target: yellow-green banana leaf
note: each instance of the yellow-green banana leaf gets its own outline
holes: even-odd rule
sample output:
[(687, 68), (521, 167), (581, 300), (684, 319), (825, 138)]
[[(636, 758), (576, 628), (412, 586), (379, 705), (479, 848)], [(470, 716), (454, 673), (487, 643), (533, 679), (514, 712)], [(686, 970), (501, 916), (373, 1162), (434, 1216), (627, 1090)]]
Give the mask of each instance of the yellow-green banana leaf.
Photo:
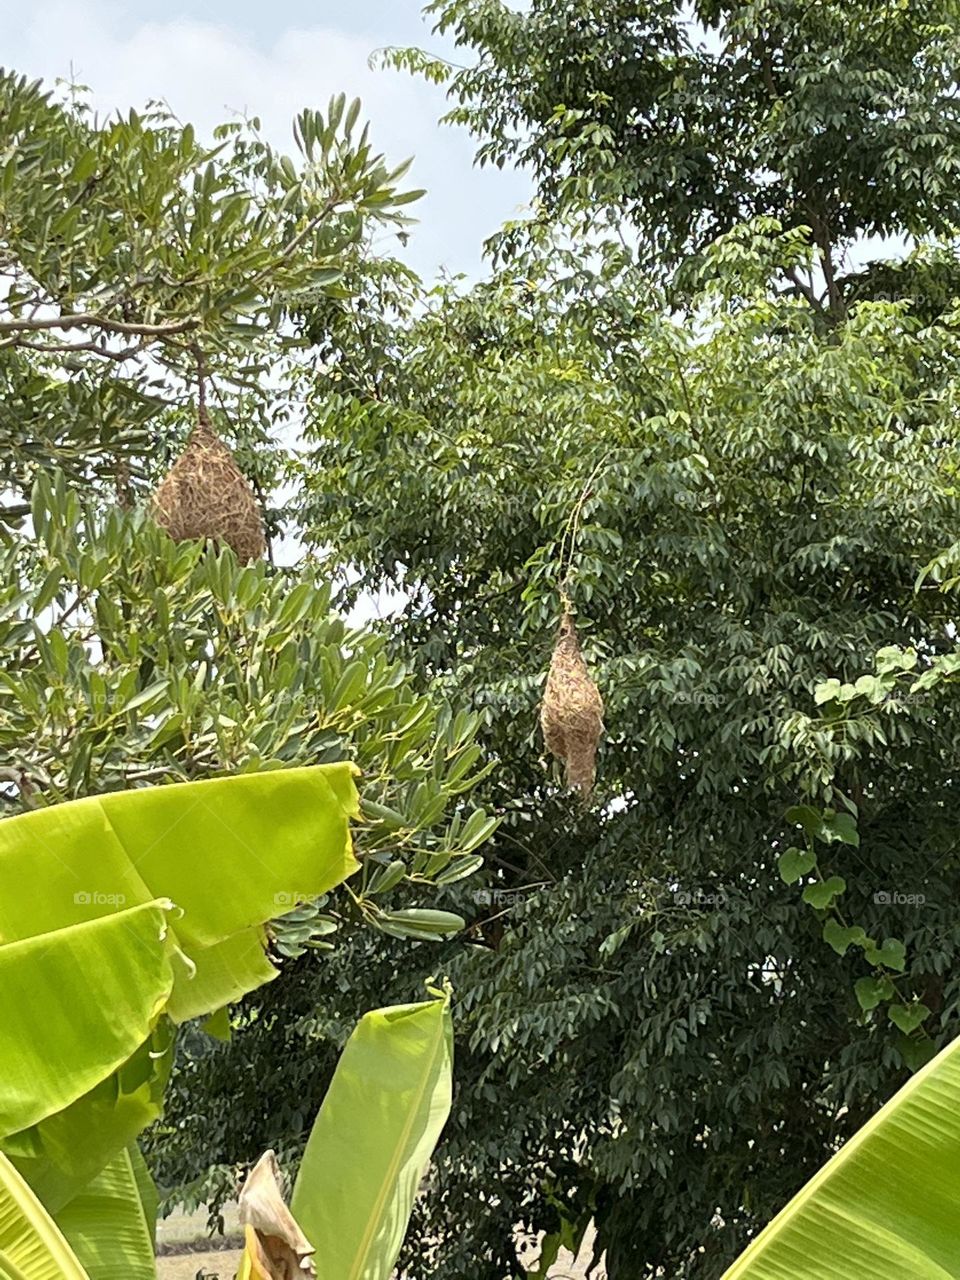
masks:
[(949, 1280), (960, 1277), (960, 1038), (931, 1060), (833, 1157), (758, 1236), (725, 1275), (724, 1280)]
[[(214, 1011), (276, 975), (264, 952), (264, 924), (298, 899), (321, 895), (357, 869), (347, 823), (359, 810), (352, 765), (339, 764), (235, 776), (89, 798), (0, 821), (0, 1145), (17, 1159), (49, 1204), (59, 1207), (137, 1133), (133, 1125), (157, 1112), (159, 1065), (144, 1064), (143, 1051), (163, 1015), (176, 1021)], [(159, 900), (172, 900), (177, 910), (166, 912), (166, 938), (161, 941)], [(97, 1126), (88, 1125), (91, 1104), (102, 1111)], [(130, 1080), (143, 1067), (143, 1080)]]
[(387, 1008), (369, 1013), (360, 1021), (344, 1050), (308, 1142), (291, 1202), (292, 1213), (316, 1250), (317, 1267), (324, 1280), (389, 1280), (405, 1233), (419, 1183), (447, 1117), (451, 1105), (453, 1040), (448, 998), (444, 997), (423, 1003)]
[(144, 1205), (131, 1152), (125, 1149), (118, 1153), (90, 1184), (56, 1215), (57, 1224), (91, 1280), (155, 1280), (156, 1272), (153, 1244), (155, 1217), (148, 1220), (148, 1210)]
[[(0, 822), (0, 1137), (18, 1131), (65, 1107), (109, 1074), (141, 1045), (163, 1007), (174, 1017), (212, 1011), (265, 981), (274, 972), (264, 957), (259, 928), (297, 897), (321, 895), (357, 869), (347, 824), (358, 805), (348, 764), (246, 775), (111, 794), (31, 812)], [(170, 937), (193, 960), (175, 963), (171, 981), (170, 948), (149, 943), (142, 931), (155, 930), (156, 900), (171, 899), (179, 910)]]
[(59, 1230), (36, 1199), (27, 1184), (4, 1156), (0, 1153), (0, 1276), (5, 1280), (89, 1280), (88, 1276)]
[(110, 1075), (144, 1043), (170, 996), (174, 982), (169, 949), (165, 939), (167, 911), (162, 904), (151, 903), (0, 946), (0, 1137), (17, 1132), (59, 1111)]
[(163, 1018), (145, 1043), (117, 1072), (66, 1108), (30, 1129), (5, 1139), (3, 1147), (46, 1208), (54, 1216), (96, 1176), (113, 1153), (134, 1142), (137, 1136), (161, 1115), (163, 1096), (173, 1063), (175, 1044), (172, 1026)]

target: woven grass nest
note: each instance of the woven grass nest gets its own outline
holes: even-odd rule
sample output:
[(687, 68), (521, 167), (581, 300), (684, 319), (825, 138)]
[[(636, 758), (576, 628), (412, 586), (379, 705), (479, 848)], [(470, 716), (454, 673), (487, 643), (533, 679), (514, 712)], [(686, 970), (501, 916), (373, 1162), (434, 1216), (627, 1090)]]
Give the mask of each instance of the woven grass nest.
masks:
[(182, 452), (154, 493), (151, 506), (154, 519), (174, 540), (209, 539), (230, 545), (241, 563), (249, 563), (262, 558), (266, 548), (262, 518), (253, 491), (238, 466), (232, 452), (213, 430), (205, 410), (201, 405), (197, 423)]
[(591, 677), (582, 655), (572, 615), (565, 611), (562, 617), (549, 668), (541, 711), (541, 724), (547, 750), (565, 763), (567, 785), (586, 798), (594, 785), (596, 755), (603, 729), (603, 703), (597, 686)]

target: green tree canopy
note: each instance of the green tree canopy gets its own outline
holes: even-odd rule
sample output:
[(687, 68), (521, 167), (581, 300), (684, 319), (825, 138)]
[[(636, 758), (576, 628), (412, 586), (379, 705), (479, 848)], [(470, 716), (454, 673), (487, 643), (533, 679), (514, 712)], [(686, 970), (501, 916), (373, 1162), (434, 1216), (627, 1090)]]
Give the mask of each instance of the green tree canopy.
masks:
[(673, 0), (536, 0), (520, 9), (501, 0), (435, 0), (426, 9), (475, 62), (447, 74), (453, 105), (447, 119), (466, 125), (479, 138), (481, 162), (520, 162), (532, 169), (544, 209), (634, 223), (649, 262), (666, 269), (746, 219), (766, 215), (812, 229), (831, 311), (843, 305), (839, 251), (860, 234), (952, 234), (960, 211), (959, 11), (955, 3), (872, 0), (851, 4), (772, 0), (748, 3), (702, 0), (692, 5)]
[(79, 484), (106, 479), (129, 502), (174, 454), (200, 369), (213, 380), (215, 404), (263, 496), (269, 497), (276, 476), (269, 430), (289, 419), (291, 409), (275, 392), (284, 361), (306, 344), (292, 323), (304, 304), (347, 293), (341, 278), (365, 255), (371, 225), (404, 226), (403, 206), (420, 194), (398, 188), (406, 164), (390, 171), (358, 124), (361, 104), (335, 97), (326, 113), (303, 111), (295, 122), (296, 161), (274, 150), (261, 138), (258, 120), (223, 125), (209, 144), (158, 106), (103, 120), (92, 117), (79, 91), (63, 102), (11, 72), (0, 75), (0, 253), (8, 286), (0, 316), (0, 385), (2, 392), (0, 482), (10, 493), (5, 518), (22, 517), (35, 470), (56, 464)]
[[(926, 326), (905, 303), (862, 303), (825, 339), (813, 310), (770, 286), (811, 253), (804, 233), (762, 224), (732, 232), (705, 255), (691, 316), (673, 316), (656, 284), (618, 244), (598, 247), (592, 262), (551, 242), (464, 296), (441, 290), (385, 342), (372, 385), (353, 321), (342, 326), (342, 356), (315, 385), (301, 474), (303, 536), (332, 567), (349, 561), (362, 588), (400, 588), (390, 642), (414, 663), (424, 683), (483, 712), (482, 740), (499, 765), (481, 787), (505, 818), (489, 849), (490, 878), (455, 891), (470, 931), (441, 956), (462, 1001), (461, 1089), (416, 1241), (438, 1276), (518, 1275), (513, 1228), (571, 1232), (593, 1215), (612, 1275), (715, 1277), (758, 1228), (951, 1029), (958, 998), (954, 893), (952, 710), (899, 718), (879, 750), (854, 755), (824, 738), (815, 770), (806, 747), (818, 681), (858, 678), (870, 653), (891, 641), (951, 652), (952, 598), (913, 583), (959, 517), (955, 469), (956, 340), (949, 322)], [(296, 1082), (284, 1094), (295, 1148), (298, 1106), (363, 996), (357, 978), (402, 999), (421, 973), (396, 971), (398, 956), (360, 937), (330, 959), (337, 981), (322, 988), (310, 975), (274, 994), (269, 1016), (229, 1046), (191, 1061), (184, 1107), (203, 1103), (225, 1165), (251, 1140), (224, 1107), (247, 1053)], [(563, 583), (574, 601), (586, 652), (605, 697), (607, 730), (592, 809), (568, 802), (542, 752), (536, 714)], [(846, 880), (844, 910), (880, 944), (903, 943), (902, 998), (925, 1003), (925, 1025), (892, 1025), (885, 1000), (865, 1011), (856, 983), (883, 978), (898, 955), (831, 946), (830, 911), (783, 882), (779, 859), (799, 838), (784, 811), (805, 795), (818, 804), (856, 800), (860, 845), (832, 843), (823, 864)], [(877, 891), (922, 884), (925, 905), (875, 901)]]
[[(164, 1179), (186, 1183), (198, 1173), (182, 1119), (202, 1115), (215, 1171), (193, 1189), (206, 1193), (269, 1140), (295, 1155), (345, 1029), (369, 1004), (419, 995), (422, 977), (445, 969), (461, 992), (462, 1082), (413, 1249), (438, 1277), (516, 1277), (515, 1227), (572, 1237), (592, 1216), (616, 1280), (713, 1276), (932, 1047), (949, 1038), (957, 1005), (952, 701), (847, 729), (816, 707), (814, 688), (854, 685), (880, 646), (914, 651), (923, 665), (954, 650), (952, 596), (914, 583), (956, 528), (957, 315), (949, 280), (923, 298), (916, 283), (952, 260), (956, 197), (955, 12), (943, 6), (701, 6), (698, 29), (681, 6), (565, 3), (517, 12), (501, 4), (444, 1), (433, 10), (481, 60), (452, 81), (460, 118), (487, 140), (487, 159), (523, 158), (536, 170), (547, 215), (512, 238), (510, 265), (474, 289), (421, 292), (400, 268), (365, 261), (362, 239), (315, 247), (312, 268), (341, 278), (255, 302), (252, 322), (212, 286), (181, 309), (160, 289), (159, 324), (199, 315), (204, 342), (167, 332), (149, 355), (164, 369), (155, 436), (187, 397), (199, 347), (223, 389), (236, 369), (235, 324), (248, 325), (251, 367), (312, 342), (323, 363), (285, 362), (278, 397), (257, 379), (225, 395), (243, 442), (302, 403), (305, 443), (286, 463), (297, 532), (321, 580), (347, 581), (344, 604), (366, 591), (397, 591), (397, 612), (383, 641), (338, 632), (310, 572), (294, 607), (268, 571), (193, 551), (162, 551), (132, 515), (77, 519), (65, 490), (38, 488), (40, 546), (6, 596), (19, 692), (11, 691), (6, 733), (67, 792), (145, 768), (263, 767), (291, 759), (362, 756), (372, 773), (402, 757), (408, 773), (373, 796), (370, 875), (360, 903), (324, 904), (320, 922), (292, 922), (316, 942), (328, 924), (367, 913), (381, 931), (352, 931), (319, 971), (302, 957), (240, 1016), (233, 1045), (188, 1038), (166, 1126), (155, 1135)], [(542, 756), (535, 715), (562, 592), (568, 593), (607, 707), (594, 806), (574, 805)], [(838, 249), (871, 230), (943, 239), (880, 276), (840, 283)], [(77, 765), (47, 713), (40, 681), (53, 681), (55, 708), (77, 707), (96, 688), (93, 666), (123, 712), (85, 737), (88, 763)], [(267, 189), (267, 235), (285, 200), (260, 171), (261, 144), (226, 140), (224, 189)], [(436, 937), (442, 922), (422, 910), (423, 881), (438, 884), (468, 927), (439, 948), (411, 948), (396, 934)], [(306, 206), (272, 248), (309, 226), (331, 187), (307, 166), (292, 179)], [(9, 358), (43, 370), (64, 352), (39, 351), (21, 317)], [(456, 880), (493, 823), (501, 817), (482, 886)], [(48, 375), (54, 396), (119, 361), (89, 350), (74, 376)], [(418, 704), (470, 704), (477, 721), (439, 712), (411, 751)], [(127, 602), (116, 615), (83, 555), (83, 539)], [(394, 659), (414, 675), (372, 728), (377, 694), (391, 686)], [(860, 986), (894, 972), (907, 1018)], [(840, 944), (839, 898), (874, 946)], [(602, 228), (627, 213), (639, 234), (640, 254)], [(817, 881), (799, 826), (830, 854)], [(47, 608), (76, 636), (63, 647), (46, 635)], [(457, 796), (473, 782), (486, 810), (474, 819)], [(170, 641), (159, 596), (188, 620)], [(347, 219), (380, 209), (376, 196), (356, 195)], [(887, 888), (924, 895), (923, 905), (874, 898)], [(818, 812), (803, 824), (784, 813), (803, 798)], [(497, 769), (482, 779), (473, 733)], [(278, 461), (269, 448), (257, 464), (269, 485)], [(390, 916), (376, 913), (376, 894), (392, 886)], [(570, 248), (588, 210), (595, 234)], [(279, 688), (295, 678), (292, 722)], [(250, 1095), (269, 1080), (270, 1114)], [(150, 638), (135, 651), (133, 618)]]
[[(347, 760), (358, 766), (364, 807), (356, 844), (363, 866), (351, 884), (319, 901), (299, 902), (296, 884), (276, 897), (269, 933), (271, 955), (309, 968), (339, 930), (370, 926), (396, 939), (437, 941), (463, 924), (445, 905), (446, 885), (474, 871), (495, 819), (467, 799), (484, 769), (475, 737), (479, 719), (412, 685), (407, 668), (369, 627), (347, 625), (332, 609), (330, 586), (312, 565), (238, 564), (230, 549), (173, 542), (152, 523), (143, 499), (196, 420), (197, 381), (204, 378), (217, 428), (230, 439), (263, 504), (276, 497), (282, 433), (295, 434), (297, 407), (285, 393), (285, 374), (317, 358), (330, 324), (352, 291), (371, 290), (384, 270), (369, 249), (372, 226), (403, 227), (402, 207), (419, 194), (398, 188), (404, 166), (389, 172), (359, 125), (360, 104), (335, 97), (326, 112), (304, 111), (295, 123), (298, 160), (278, 154), (261, 139), (256, 121), (222, 127), (209, 144), (157, 107), (121, 118), (95, 120), (75, 94), (63, 102), (13, 74), (0, 77), (0, 237), (8, 288), (0, 308), (0, 371), (5, 389), (0, 439), (3, 528), (0, 535), (0, 804), (8, 815), (84, 796), (220, 775)], [(210, 1037), (188, 1027), (187, 1040)]]

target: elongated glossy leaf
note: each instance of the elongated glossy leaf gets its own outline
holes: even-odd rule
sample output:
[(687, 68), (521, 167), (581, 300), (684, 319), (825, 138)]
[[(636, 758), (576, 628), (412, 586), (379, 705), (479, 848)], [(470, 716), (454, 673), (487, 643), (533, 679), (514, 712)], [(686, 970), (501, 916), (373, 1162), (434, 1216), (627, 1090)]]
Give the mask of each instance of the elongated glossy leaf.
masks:
[[(127, 1060), (147, 1039), (172, 990), (173, 972), (164, 938), (167, 912), (162, 905), (152, 903), (0, 947), (0, 1137), (17, 1132), (59, 1111), (98, 1084)], [(41, 892), (24, 896), (42, 898)]]
[(21, 1280), (90, 1280), (57, 1227), (36, 1199), (27, 1184), (8, 1161), (0, 1154), (0, 1276)]
[(130, 1152), (125, 1149), (118, 1153), (91, 1183), (56, 1216), (57, 1224), (92, 1280), (156, 1280), (153, 1240), (153, 1224), (148, 1222)]
[(724, 1276), (724, 1280), (928, 1280), (960, 1278), (960, 1038), (927, 1064), (839, 1151), (762, 1232)]
[(389, 1280), (406, 1230), (417, 1188), (450, 1109), (452, 1084), (452, 1028), (447, 998), (383, 1009), (366, 1014), (346, 1045), (310, 1137), (292, 1198), (292, 1212), (316, 1250), (318, 1270), (325, 1280)]

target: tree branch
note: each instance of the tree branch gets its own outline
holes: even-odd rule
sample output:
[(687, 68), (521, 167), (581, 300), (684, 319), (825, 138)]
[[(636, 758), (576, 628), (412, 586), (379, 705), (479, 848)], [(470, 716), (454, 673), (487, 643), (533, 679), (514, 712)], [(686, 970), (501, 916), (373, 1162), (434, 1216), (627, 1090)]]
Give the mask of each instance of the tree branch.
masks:
[(123, 362), (144, 351), (145, 341), (115, 352), (94, 341), (78, 343), (50, 343), (21, 341), (14, 337), (0, 343), (0, 349), (11, 346), (40, 353), (70, 354), (90, 352), (117, 362)]
[[(16, 335), (23, 332), (29, 332), (88, 327), (96, 327), (112, 333), (145, 337), (160, 337), (187, 332), (199, 326), (199, 320), (192, 318), (165, 324), (152, 324), (119, 321), (94, 313), (68, 313), (52, 318), (41, 318), (5, 321), (0, 321), (0, 334)], [(1, 345), (13, 345), (9, 342)]]
[(786, 274), (801, 295), (818, 311), (823, 312), (823, 307), (822, 303), (811, 286), (803, 281), (795, 268), (791, 267), (786, 272)]

